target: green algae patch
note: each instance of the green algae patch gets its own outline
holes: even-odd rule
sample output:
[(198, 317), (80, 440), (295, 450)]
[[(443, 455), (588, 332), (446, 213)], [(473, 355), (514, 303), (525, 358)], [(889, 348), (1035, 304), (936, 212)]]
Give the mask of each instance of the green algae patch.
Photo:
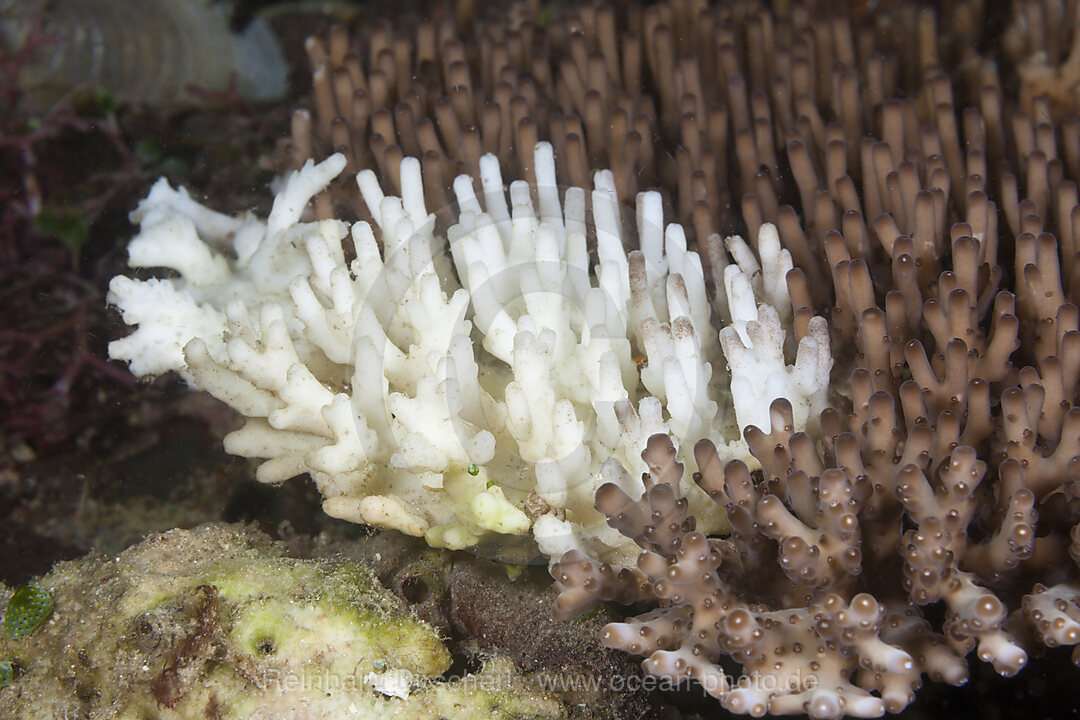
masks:
[[(298, 672), (304, 668), (332, 674), (366, 674), (377, 670), (376, 665), (406, 670), (419, 676), (437, 676), (446, 671), (452, 662), (449, 653), (430, 627), (419, 622), (324, 601), (284, 601), (274, 597), (248, 604), (238, 611), (229, 632), (235, 645), (254, 657), (278, 657)], [(334, 653), (320, 657), (311, 653), (313, 648), (333, 648)]]
[(15, 639), (21, 639), (33, 633), (47, 620), (54, 607), (53, 601), (48, 591), (42, 588), (31, 586), (24, 586), (19, 588), (12, 594), (5, 612), (4, 627), (8, 635)]
[[(482, 672), (447, 678), (453, 659), (438, 634), (379, 584), (369, 569), (356, 563), (333, 560), (303, 560), (285, 557), (283, 547), (254, 530), (240, 526), (212, 525), (155, 535), (113, 558), (93, 558), (59, 564), (37, 584), (54, 601), (49, 622), (20, 638), (0, 637), (0, 657), (21, 669), (0, 692), (0, 718), (80, 717), (167, 720), (174, 718), (265, 719), (374, 718), (556, 718), (568, 716), (559, 701), (526, 678), (507, 660), (489, 657)], [(19, 592), (0, 587), (0, 601), (14, 602)]]

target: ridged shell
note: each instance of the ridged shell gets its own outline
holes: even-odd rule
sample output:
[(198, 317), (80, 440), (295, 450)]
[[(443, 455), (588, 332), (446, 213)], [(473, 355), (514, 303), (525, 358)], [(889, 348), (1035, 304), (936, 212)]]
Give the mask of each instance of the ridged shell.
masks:
[(35, 103), (50, 103), (74, 88), (87, 87), (106, 89), (123, 101), (153, 103), (189, 103), (198, 99), (187, 89), (190, 85), (206, 91), (226, 91), (235, 72), (237, 93), (246, 100), (268, 100), (282, 96), (287, 88), (287, 65), (280, 47), (267, 22), (254, 19), (240, 34), (229, 31), (229, 4), (204, 0), (17, 0), (0, 0), (0, 41), (9, 52), (21, 48), (36, 17), (44, 20), (43, 33), (56, 40), (40, 45), (20, 71), (19, 81)]

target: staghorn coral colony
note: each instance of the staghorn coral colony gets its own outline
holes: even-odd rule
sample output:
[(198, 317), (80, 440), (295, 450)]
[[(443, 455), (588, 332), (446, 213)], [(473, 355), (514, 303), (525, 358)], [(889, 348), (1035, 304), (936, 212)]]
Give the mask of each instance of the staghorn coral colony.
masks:
[(604, 643), (643, 656), (646, 672), (675, 681), (694, 679), (733, 713), (876, 717), (908, 706), (924, 677), (956, 685), (968, 679), (968, 654), (1009, 676), (1046, 648), (1080, 645), (1080, 246), (1080, 124), (1072, 69), (1080, 52), (1080, 3), (1015, 1), (1006, 14), (973, 0), (931, 8), (904, 1), (849, 15), (817, 3), (584, 4), (551, 17), (527, 2), (474, 13), (469, 2), (437, 12), (406, 31), (383, 22), (354, 37), (341, 27), (307, 45), (314, 68), (314, 111), (294, 115), (291, 174), (268, 220), (212, 214), (181, 192), (159, 184), (137, 211), (131, 265), (175, 269), (166, 280), (113, 279), (110, 298), (139, 329), (109, 350), (141, 376), (174, 370), (239, 410), (249, 422), (225, 441), (230, 452), (264, 459), (259, 478), (272, 483), (308, 471), (333, 515), (424, 536), (432, 545), (459, 548), (490, 543), (528, 553), (512, 539), (534, 537), (562, 592), (557, 611), (571, 617), (605, 601), (652, 604), (650, 612), (606, 627)]

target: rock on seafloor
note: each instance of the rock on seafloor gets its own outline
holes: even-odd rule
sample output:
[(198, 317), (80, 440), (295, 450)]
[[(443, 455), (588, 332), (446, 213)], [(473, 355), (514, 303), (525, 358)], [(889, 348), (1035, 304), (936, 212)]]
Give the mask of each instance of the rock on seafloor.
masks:
[[(154, 535), (112, 558), (93, 557), (61, 563), (33, 585), (49, 593), (55, 606), (47, 621), (26, 638), (0, 637), (0, 661), (11, 663), (13, 680), (0, 691), (0, 717), (18, 719), (71, 717), (160, 719), (185, 718), (304, 720), (326, 718), (591, 718), (582, 707), (568, 708), (500, 655), (488, 655), (480, 672), (454, 676), (450, 651), (437, 632), (382, 586), (365, 565), (341, 560), (303, 560), (285, 557), (285, 547), (253, 529), (237, 525), (206, 525)], [(6, 607), (15, 589), (0, 586), (0, 602)]]

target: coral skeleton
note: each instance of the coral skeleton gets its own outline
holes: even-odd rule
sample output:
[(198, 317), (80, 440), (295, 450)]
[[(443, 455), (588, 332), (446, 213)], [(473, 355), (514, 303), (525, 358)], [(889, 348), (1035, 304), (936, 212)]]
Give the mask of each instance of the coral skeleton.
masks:
[[(713, 438), (725, 457), (752, 460), (741, 434), (750, 425), (769, 427), (761, 409), (780, 396), (791, 400), (798, 428), (811, 427), (826, 405), (832, 359), (825, 319), (814, 317), (796, 334), (786, 277), (793, 263), (772, 225), (763, 225), (751, 244), (736, 235), (725, 240), (732, 257), (715, 292), (707, 287), (699, 254), (689, 251), (681, 225), (665, 224), (658, 192), (638, 196), (635, 233), (626, 231), (610, 172), (596, 172), (593, 189), (558, 187), (552, 146), (541, 142), (535, 147), (535, 184), (513, 181), (507, 194), (496, 157), (481, 158), (479, 179), (462, 174), (454, 183), (459, 218), (442, 237), (424, 201), (420, 163), (408, 157), (400, 164), (401, 197), (385, 195), (372, 170), (355, 177), (374, 222), (301, 221), (305, 207), (346, 165), (339, 154), (290, 175), (266, 220), (213, 213), (161, 179), (132, 216), (141, 229), (128, 248), (132, 267), (171, 269), (172, 278), (113, 278), (109, 299), (137, 329), (108, 348), (140, 377), (174, 371), (245, 415), (246, 424), (224, 439), (228, 453), (264, 459), (256, 476), (271, 484), (308, 472), (320, 488), (328, 515), (425, 537), (433, 547), (468, 548), (488, 536), (533, 535), (546, 556), (558, 557), (571, 548), (619, 566), (637, 555), (633, 543), (607, 527), (592, 501), (602, 482), (618, 482), (634, 493), (645, 441), (655, 433), (668, 433), (687, 449), (699, 437)], [(685, 490), (704, 528), (724, 530), (724, 513), (689, 483)]]

